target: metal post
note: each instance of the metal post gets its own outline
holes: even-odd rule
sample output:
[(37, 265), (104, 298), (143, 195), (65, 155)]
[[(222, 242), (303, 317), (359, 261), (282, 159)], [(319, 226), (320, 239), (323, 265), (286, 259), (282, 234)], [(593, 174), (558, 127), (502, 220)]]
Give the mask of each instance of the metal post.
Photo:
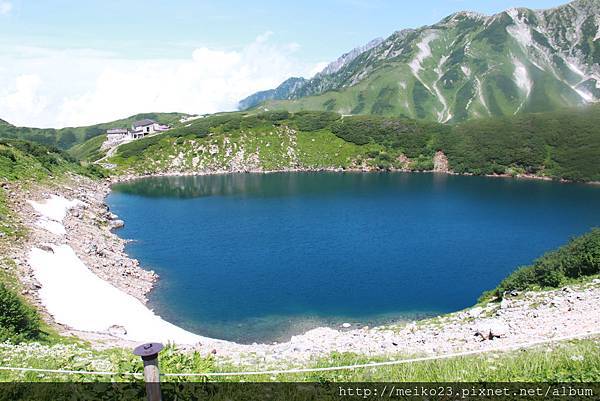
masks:
[(158, 353), (165, 347), (160, 343), (147, 343), (139, 346), (134, 349), (133, 353), (142, 358), (144, 366), (144, 379), (146, 384), (147, 400), (150, 401), (162, 401), (162, 397), (160, 387), (160, 375), (158, 361)]

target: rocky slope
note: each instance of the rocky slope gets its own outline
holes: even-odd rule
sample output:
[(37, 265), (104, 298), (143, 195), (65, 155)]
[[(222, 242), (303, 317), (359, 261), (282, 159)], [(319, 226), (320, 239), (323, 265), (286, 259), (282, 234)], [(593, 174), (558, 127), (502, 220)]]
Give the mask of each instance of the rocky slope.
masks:
[(265, 106), (270, 109), (283, 108), (293, 111), (302, 110), (329, 110), (347, 114), (403, 115), (437, 121), (461, 121), (472, 117), (510, 115), (520, 112), (535, 112), (594, 102), (600, 99), (600, 0), (577, 0), (563, 6), (547, 10), (511, 9), (492, 16), (487, 16), (469, 12), (460, 12), (449, 16), (434, 25), (399, 31), (382, 41), (373, 42), (374, 46), (336, 63), (332, 64), (321, 73), (297, 86), (281, 100), (268, 101)]

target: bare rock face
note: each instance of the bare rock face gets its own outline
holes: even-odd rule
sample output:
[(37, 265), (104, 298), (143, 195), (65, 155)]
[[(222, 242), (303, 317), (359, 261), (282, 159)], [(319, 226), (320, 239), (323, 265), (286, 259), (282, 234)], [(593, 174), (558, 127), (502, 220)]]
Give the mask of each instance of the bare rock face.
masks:
[(397, 158), (397, 159), (400, 164), (402, 169), (404, 169), (408, 170), (410, 167), (411, 161), (406, 155), (402, 154), (400, 154)]
[(434, 172), (440, 172), (447, 173), (449, 170), (449, 166), (447, 156), (441, 151), (437, 151), (433, 158), (434, 168)]

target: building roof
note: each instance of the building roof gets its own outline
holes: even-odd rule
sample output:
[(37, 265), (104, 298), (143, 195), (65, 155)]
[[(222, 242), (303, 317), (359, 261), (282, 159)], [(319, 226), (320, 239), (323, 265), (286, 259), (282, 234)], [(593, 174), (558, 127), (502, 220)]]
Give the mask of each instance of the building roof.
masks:
[(135, 129), (139, 127), (143, 127), (155, 124), (156, 122), (156, 121), (149, 119), (141, 119), (143, 120), (135, 121), (132, 125), (132, 127)]
[(108, 135), (109, 134), (126, 134), (127, 132), (127, 130), (122, 128), (111, 128), (106, 131)]

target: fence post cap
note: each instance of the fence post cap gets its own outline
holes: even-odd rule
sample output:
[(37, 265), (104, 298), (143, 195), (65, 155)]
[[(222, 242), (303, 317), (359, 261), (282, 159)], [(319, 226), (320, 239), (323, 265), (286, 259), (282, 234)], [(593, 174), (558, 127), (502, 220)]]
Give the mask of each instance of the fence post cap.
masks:
[(138, 346), (133, 350), (133, 354), (139, 356), (143, 358), (147, 358), (155, 356), (165, 347), (162, 343), (146, 343)]

